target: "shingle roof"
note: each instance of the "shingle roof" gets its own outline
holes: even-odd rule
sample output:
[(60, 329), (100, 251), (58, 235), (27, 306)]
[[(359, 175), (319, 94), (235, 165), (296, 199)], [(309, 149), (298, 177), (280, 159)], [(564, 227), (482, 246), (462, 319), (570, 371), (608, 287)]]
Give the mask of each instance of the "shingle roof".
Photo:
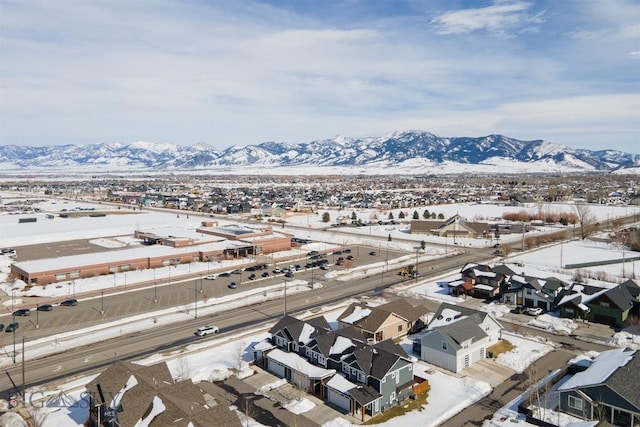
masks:
[(488, 336), (479, 326), (481, 320), (477, 314), (472, 315), (448, 325), (440, 326), (435, 329), (444, 335), (449, 337), (457, 348), (461, 348), (461, 344), (471, 338), (474, 342), (482, 339)]
[(634, 298), (632, 296), (626, 286), (620, 285), (612, 288), (603, 294), (605, 296), (614, 304), (621, 310), (625, 311), (630, 309), (633, 305)]
[[(392, 345), (397, 345), (391, 340), (384, 340), (391, 342), (386, 344), (379, 343), (375, 345), (365, 347), (352, 353), (352, 355), (358, 365), (366, 374), (379, 379), (383, 378), (391, 368), (400, 358), (407, 359), (406, 352), (402, 351), (405, 355), (401, 356), (395, 346), (393, 352), (386, 350)], [(408, 359), (406, 363), (411, 363)]]
[(610, 388), (622, 396), (632, 404), (640, 411), (640, 388), (637, 381), (640, 377), (640, 351), (636, 351), (630, 361), (625, 365), (616, 370), (606, 382)]
[(280, 331), (286, 334), (288, 339), (292, 341), (298, 342), (302, 339), (303, 332), (308, 332), (311, 327), (312, 331), (308, 338), (314, 338), (317, 334), (331, 331), (331, 327), (323, 316), (318, 317), (305, 320), (301, 320), (285, 314), (268, 332), (273, 335)]

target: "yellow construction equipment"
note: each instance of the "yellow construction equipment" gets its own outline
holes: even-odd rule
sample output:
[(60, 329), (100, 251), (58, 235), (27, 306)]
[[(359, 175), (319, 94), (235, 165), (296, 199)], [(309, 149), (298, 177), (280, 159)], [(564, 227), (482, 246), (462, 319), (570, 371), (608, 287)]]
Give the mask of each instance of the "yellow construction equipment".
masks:
[(411, 275), (415, 270), (415, 266), (413, 265), (411, 265), (407, 267), (403, 267), (398, 274), (404, 277)]

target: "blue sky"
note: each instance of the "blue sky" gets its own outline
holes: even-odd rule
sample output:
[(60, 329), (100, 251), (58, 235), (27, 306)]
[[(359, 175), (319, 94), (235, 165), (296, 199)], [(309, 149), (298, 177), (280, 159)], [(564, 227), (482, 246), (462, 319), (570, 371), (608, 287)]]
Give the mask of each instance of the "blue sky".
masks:
[(0, 144), (33, 146), (143, 141), (180, 144), (207, 143), (220, 148), (271, 141), (304, 142), (337, 136), (381, 136), (396, 130), (422, 129), (442, 136), (478, 136), (500, 134), (522, 139), (542, 139), (576, 148), (621, 150), (640, 154), (640, 0), (459, 1), (453, 0), (294, 0), (281, 1), (217, 0), (55, 0), (0, 0)]

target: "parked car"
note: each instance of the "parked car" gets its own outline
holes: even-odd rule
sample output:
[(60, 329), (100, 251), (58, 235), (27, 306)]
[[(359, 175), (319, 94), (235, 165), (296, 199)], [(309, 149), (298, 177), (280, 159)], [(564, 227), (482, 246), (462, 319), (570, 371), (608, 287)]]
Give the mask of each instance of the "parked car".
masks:
[(0, 323), (0, 332), (4, 330), (5, 326), (3, 323)]
[(68, 299), (63, 301), (59, 304), (62, 306), (76, 306), (78, 303), (77, 299)]
[(343, 249), (343, 253), (351, 253), (351, 249), (347, 248), (348, 249)]
[(214, 280), (218, 277), (214, 274), (210, 274), (204, 277), (206, 278), (204, 279), (209, 280)]
[(16, 323), (12, 323), (8, 324), (5, 330), (5, 332), (13, 332), (19, 327), (19, 323), (15, 322)]
[(375, 256), (377, 255), (376, 251), (372, 251), (370, 252), (369, 253), (370, 256)]
[(236, 269), (231, 272), (233, 274), (242, 274), (242, 270), (240, 269)]
[(277, 268), (274, 268), (273, 273), (276, 274), (282, 273), (282, 271), (279, 267), (275, 267)]
[(28, 316), (31, 314), (30, 309), (20, 309), (13, 312), (14, 317), (15, 316)]
[(354, 257), (352, 255), (348, 255), (350, 256), (347, 256), (347, 260), (354, 260)]
[(265, 278), (269, 277), (270, 276), (269, 272), (265, 271), (266, 272), (263, 272), (261, 276)]
[(422, 274), (418, 272), (413, 272), (409, 275), (410, 277), (415, 279), (416, 278), (421, 277)]
[(256, 279), (256, 275), (252, 273), (252, 274), (248, 276), (249, 281), (250, 280), (254, 280)]
[(522, 306), (516, 306), (512, 311), (513, 313), (518, 314), (522, 314), (526, 311), (526, 307)]
[(320, 265), (320, 269), (324, 270), (328, 270), (329, 268), (329, 266), (325, 263), (324, 263)]
[(228, 272), (224, 272), (220, 274), (219, 277), (230, 277), (230, 273)]
[(237, 287), (237, 286), (236, 282), (231, 282), (228, 284), (228, 288), (232, 289), (236, 289)]
[(51, 304), (41, 304), (43, 305), (39, 305), (37, 308), (38, 311), (52, 311), (53, 307)]
[(293, 278), (294, 276), (293, 272), (291, 271), (287, 271), (284, 276), (288, 278)]
[(193, 333), (197, 336), (204, 336), (212, 334), (216, 334), (219, 332), (219, 328), (215, 326), (203, 326), (205, 327), (200, 327)]
[(543, 309), (539, 307), (531, 307), (526, 309), (526, 314), (528, 315), (535, 316), (539, 315), (543, 313)]

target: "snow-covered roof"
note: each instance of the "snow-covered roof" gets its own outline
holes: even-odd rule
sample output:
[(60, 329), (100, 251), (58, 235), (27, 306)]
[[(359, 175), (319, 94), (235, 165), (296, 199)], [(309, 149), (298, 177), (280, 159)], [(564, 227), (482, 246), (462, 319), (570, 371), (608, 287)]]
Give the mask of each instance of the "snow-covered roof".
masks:
[(353, 388), (357, 387), (357, 385), (349, 381), (340, 374), (335, 374), (326, 384), (326, 386), (341, 392), (346, 393)]
[(349, 315), (344, 318), (341, 319), (341, 321), (347, 323), (352, 324), (370, 315), (371, 311), (371, 309), (365, 308), (363, 308), (359, 306), (355, 306), (354, 311)]
[(307, 343), (311, 340), (311, 335), (315, 332), (316, 328), (307, 323), (304, 323), (303, 326), (302, 330), (299, 336), (298, 341), (306, 344)]
[(271, 349), (275, 347), (268, 338), (265, 338), (265, 339), (259, 342), (253, 346), (253, 349), (257, 351), (263, 351)]
[(481, 290), (487, 291), (491, 291), (494, 290), (494, 287), (488, 285), (480, 284), (476, 284), (478, 285), (474, 285), (474, 288)]
[(624, 347), (603, 352), (598, 355), (588, 369), (582, 372), (576, 374), (561, 386), (557, 389), (562, 390), (567, 390), (579, 387), (593, 385), (602, 384), (619, 368), (626, 365), (631, 359), (636, 350), (628, 350)]
[(488, 271), (483, 271), (475, 269), (474, 270), (474, 274), (478, 277), (489, 277), (494, 278), (498, 275), (494, 272)]
[(462, 312), (458, 311), (448, 308), (444, 308), (441, 313), (441, 314), (438, 318), (434, 318), (429, 325), (429, 329), (450, 324), (458, 320), (465, 318), (467, 316), (462, 316)]
[(267, 357), (272, 360), (276, 361), (290, 368), (303, 374), (310, 379), (319, 379), (328, 377), (336, 372), (334, 369), (325, 369), (311, 364), (304, 358), (294, 353), (285, 352), (279, 349), (275, 349), (268, 353)]
[[(142, 246), (138, 248), (101, 252), (99, 258), (99, 263), (111, 263), (122, 262), (133, 259), (161, 257), (165, 256), (172, 257), (177, 257), (199, 251), (204, 251), (223, 250), (229, 246), (230, 241), (224, 241), (209, 244), (176, 248), (162, 245)], [(42, 271), (66, 269), (89, 265), (96, 263), (96, 253), (73, 255), (53, 258), (19, 262), (15, 263), (16, 267), (28, 272), (31, 271)]]
[(355, 346), (352, 340), (346, 337), (338, 336), (329, 351), (329, 355), (337, 354), (341, 354), (351, 347)]

